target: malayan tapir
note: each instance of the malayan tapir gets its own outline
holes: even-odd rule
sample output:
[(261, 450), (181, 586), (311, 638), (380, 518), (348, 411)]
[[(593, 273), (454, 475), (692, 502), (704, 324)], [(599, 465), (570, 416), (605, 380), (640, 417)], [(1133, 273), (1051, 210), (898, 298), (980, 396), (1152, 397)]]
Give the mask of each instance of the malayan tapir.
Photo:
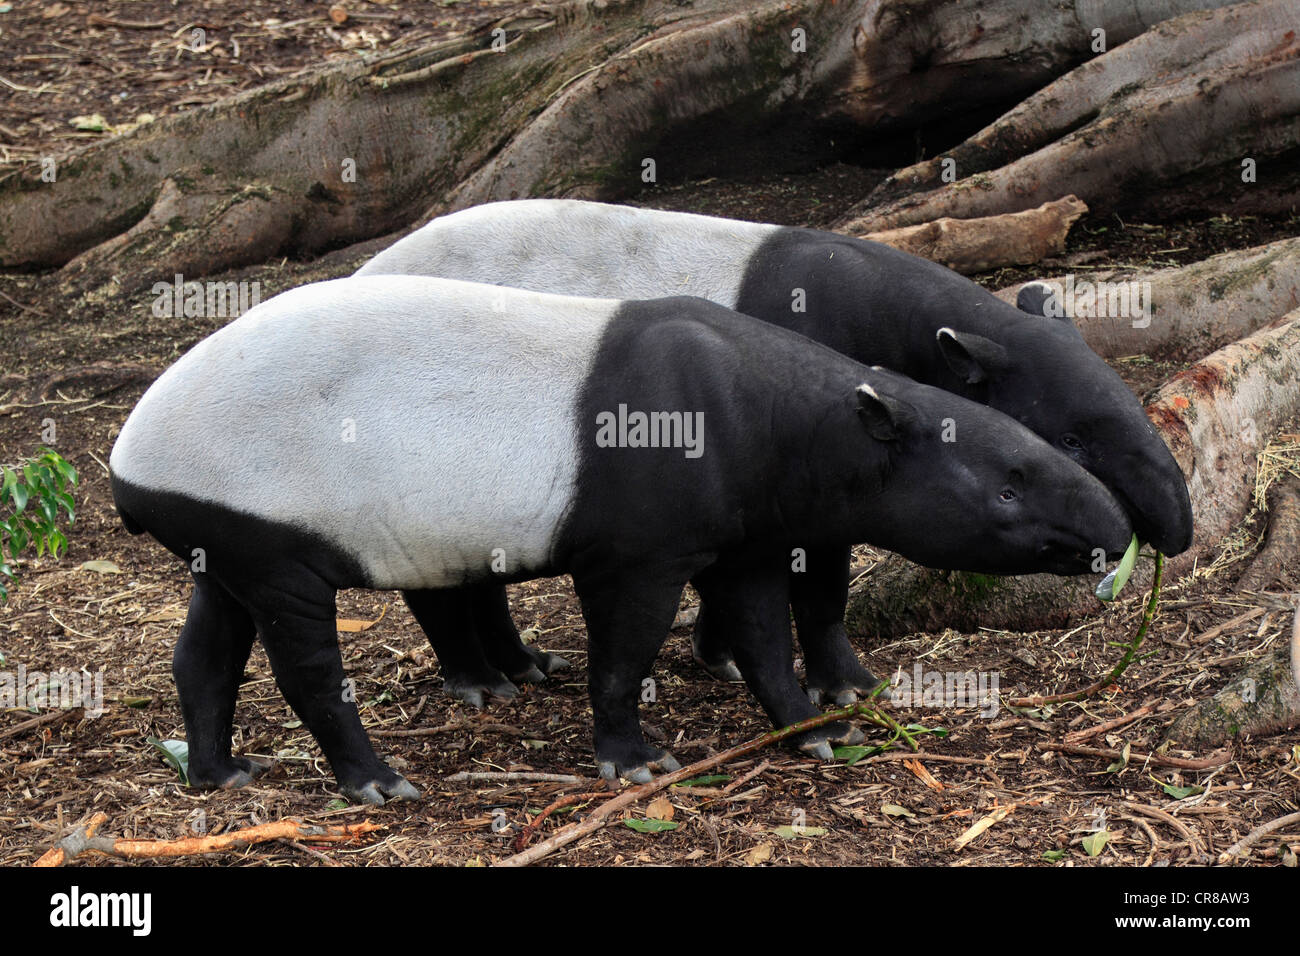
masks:
[[(1191, 542), (1192, 520), (1188, 490), (1178, 466), (1131, 391), (1088, 346), (1070, 321), (1029, 317), (950, 269), (883, 245), (827, 232), (580, 201), (523, 200), (487, 204), (436, 219), (366, 262), (358, 275), (407, 274), (442, 276), (575, 295), (639, 298), (686, 294), (707, 298), (743, 313), (801, 333), (870, 366), (877, 364), (999, 410), (1021, 422), (1102, 480), (1126, 508), (1138, 536), (1169, 556), (1184, 551)], [(842, 544), (806, 553), (806, 569), (792, 579), (793, 608), (811, 696), (848, 703), (877, 682), (860, 664), (842, 628), (849, 581), (849, 550)], [(447, 691), (481, 706), (484, 692), (512, 697), (516, 680), (535, 681), (564, 661), (521, 646), (508, 615), (500, 616), (501, 634), (493, 639), (504, 666), (531, 658), (514, 669), (477, 677), (444, 660)], [(738, 679), (725, 643), (726, 621), (703, 600), (693, 637), (697, 660), (723, 679)]]
[(572, 298), (445, 280), (404, 276), (348, 278), (301, 287), (264, 302), (193, 348), (154, 383), (127, 419), (110, 457), (116, 507), (130, 532), (147, 531), (191, 566), (195, 592), (175, 650), (174, 671), (189, 742), (190, 780), (198, 786), (242, 786), (257, 768), (229, 751), (236, 691), (255, 634), (260, 635), (281, 691), (319, 742), (346, 796), (366, 802), (417, 795), (412, 786), (375, 756), (346, 685), (335, 629), (335, 592), (350, 587), (401, 589), (422, 628), (474, 653), (502, 613), (501, 583), (571, 572), (587, 625), (596, 760), (601, 775), (641, 779), (676, 762), (641, 738), (637, 698), (689, 580), (729, 618), (735, 661), (773, 721), (780, 726), (817, 713), (793, 676), (787, 584), (792, 548), (867, 541), (931, 565), (996, 573), (1086, 571), (1095, 548), (1118, 555), (1132, 536), (1126, 512), (1098, 480), (1007, 416), (954, 395), (867, 367), (799, 335), (697, 298), (626, 301)]

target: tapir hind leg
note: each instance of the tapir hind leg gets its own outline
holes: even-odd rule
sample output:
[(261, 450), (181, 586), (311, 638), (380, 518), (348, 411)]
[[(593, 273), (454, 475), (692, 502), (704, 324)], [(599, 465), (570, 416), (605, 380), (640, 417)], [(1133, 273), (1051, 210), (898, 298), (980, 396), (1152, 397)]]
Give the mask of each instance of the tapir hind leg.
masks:
[(252, 613), (277, 682), (286, 700), (312, 733), (330, 763), (342, 793), (355, 802), (382, 804), (387, 798), (418, 799), (419, 791), (377, 757), (360, 720), (353, 691), (344, 674), (335, 623), (335, 591), (322, 585), (279, 594), (264, 603), (260, 599), (253, 604)]
[(191, 785), (201, 788), (232, 788), (246, 785), (263, 767), (245, 758), (231, 756), (231, 737), (238, 689), (257, 629), (248, 611), (206, 573), (194, 574), (195, 583), (187, 617), (175, 647), (172, 667), (186, 730), (189, 753), (188, 775)]
[(488, 661), (507, 675), (512, 681), (520, 683), (539, 683), (550, 673), (569, 666), (569, 662), (561, 657), (524, 644), (511, 616), (505, 588), (498, 584), (485, 584), (470, 588), (475, 629)]
[(643, 680), (650, 674), (657, 653), (667, 637), (687, 577), (657, 581), (653, 575), (621, 569), (602, 569), (572, 574), (587, 626), (589, 645), (589, 689), (593, 713), (593, 739), (598, 772), (602, 778), (624, 777), (637, 784), (650, 781), (653, 769), (672, 772), (680, 766), (667, 751), (646, 744), (637, 715)]
[(845, 707), (857, 701), (859, 693), (866, 695), (875, 690), (881, 681), (862, 666), (845, 632), (844, 619), (849, 590), (851, 554), (847, 546), (831, 546), (822, 548), (809, 548), (806, 553), (806, 570), (790, 573), (791, 600), (798, 638), (804, 652), (808, 694), (814, 704), (819, 704), (825, 699)]
[(425, 634), (438, 658), (443, 677), (443, 692), (477, 708), (483, 708), (487, 696), (509, 699), (518, 695), (518, 688), (501, 670), (489, 662), (476, 629), (474, 602), (470, 587), (447, 589), (419, 589), (403, 591), (403, 597)]
[[(784, 556), (721, 561), (692, 579), (703, 600), (713, 607), (726, 627), (724, 637), (734, 653), (740, 672), (776, 727), (783, 727), (812, 717), (820, 713), (799, 687), (793, 668), (789, 604), (789, 566)], [(800, 749), (827, 760), (832, 757), (831, 743), (856, 743), (862, 739), (861, 733), (848, 724), (835, 723), (804, 733), (793, 741)]]

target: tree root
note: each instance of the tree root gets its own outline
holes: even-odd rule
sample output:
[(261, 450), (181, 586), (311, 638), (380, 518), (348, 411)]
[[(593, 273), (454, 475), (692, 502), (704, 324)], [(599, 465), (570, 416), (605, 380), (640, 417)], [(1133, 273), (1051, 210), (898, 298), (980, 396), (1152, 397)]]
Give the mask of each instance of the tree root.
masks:
[(1067, 235), (1072, 224), (1087, 211), (1087, 206), (1072, 195), (1022, 212), (971, 220), (944, 218), (916, 226), (867, 234), (860, 236), (936, 262), (962, 274), (972, 274), (1011, 265), (1028, 265), (1063, 252)]

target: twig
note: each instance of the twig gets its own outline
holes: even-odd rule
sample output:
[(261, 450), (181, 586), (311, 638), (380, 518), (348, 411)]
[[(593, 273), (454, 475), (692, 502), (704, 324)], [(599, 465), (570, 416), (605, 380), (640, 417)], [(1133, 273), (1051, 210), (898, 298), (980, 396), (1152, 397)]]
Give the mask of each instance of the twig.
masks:
[(414, 737), (431, 736), (461, 730), (488, 732), (494, 732), (521, 737), (529, 736), (525, 731), (506, 724), (485, 722), (479, 723), (462, 720), (446, 723), (435, 727), (397, 730), (379, 730), (371, 731), (372, 737)]
[(520, 831), (513, 844), (514, 853), (520, 853), (526, 848), (541, 825), (551, 814), (564, 807), (586, 802), (608, 796), (608, 791), (599, 791), (570, 794), (559, 798), (547, 806)]
[[(1189, 770), (1206, 770), (1228, 764), (1230, 755), (1227, 749), (1215, 752), (1206, 758), (1198, 759), (1173, 757), (1156, 753), (1140, 753), (1130, 751), (1129, 760)], [(1111, 748), (1098, 748), (1067, 744), (1045, 743), (1041, 745), (1044, 750), (1085, 756), (1104, 757), (1114, 760), (1123, 757), (1123, 751)]]
[(29, 730), (45, 725), (54, 726), (72, 718), (75, 714), (78, 718), (84, 713), (83, 708), (77, 707), (52, 711), (0, 731), (0, 739), (16, 736)]
[(107, 818), (98, 813), (87, 826), (64, 838), (33, 864), (37, 867), (59, 867), (87, 850), (125, 858), (143, 859), (183, 857), (243, 848), (257, 843), (287, 839), (305, 839), (320, 842), (351, 842), (364, 833), (385, 829), (382, 825), (365, 822), (335, 826), (310, 825), (294, 819), (266, 823), (214, 836), (187, 838), (169, 841), (152, 841), (130, 840), (96, 836), (95, 831)]
[(1255, 829), (1219, 856), (1218, 861), (1221, 865), (1230, 862), (1233, 858), (1239, 855), (1252, 845), (1268, 834), (1294, 823), (1300, 823), (1300, 812), (1295, 812), (1276, 819)]
[(1154, 618), (1158, 606), (1163, 568), (1163, 554), (1156, 552), (1155, 568), (1151, 592), (1140, 626), (1132, 641), (1127, 645), (1125, 654), (1106, 677), (1074, 692), (1055, 695), (1036, 695), (1029, 697), (1015, 698), (1007, 702), (1009, 706), (1023, 708), (1082, 700), (1093, 696), (1105, 688), (1114, 684), (1135, 658)]
[(1122, 806), (1132, 811), (1160, 821), (1177, 831), (1185, 840), (1196, 854), (1204, 853), (1204, 849), (1200, 842), (1188, 827), (1171, 814), (1157, 807), (1136, 803), (1126, 803)]
[(540, 843), (494, 865), (514, 867), (526, 866), (547, 856), (564, 846), (604, 827), (610, 815), (672, 785), (754, 752), (764, 747), (826, 724), (852, 717), (878, 715), (879, 711), (873, 705), (862, 703), (827, 712), (781, 729), (769, 732), (744, 743), (657, 778), (648, 783), (629, 789), (602, 804), (583, 820), (566, 827)]
[(462, 771), (445, 778), (445, 782), (451, 783), (474, 782), (526, 782), (576, 784), (585, 782), (587, 778), (572, 775), (537, 772), (472, 772)]
[(1088, 728), (1066, 734), (1064, 739), (1067, 744), (1077, 744), (1091, 737), (1102, 734), (1126, 725), (1152, 713), (1155, 709), (1153, 705), (1147, 704), (1130, 713)]

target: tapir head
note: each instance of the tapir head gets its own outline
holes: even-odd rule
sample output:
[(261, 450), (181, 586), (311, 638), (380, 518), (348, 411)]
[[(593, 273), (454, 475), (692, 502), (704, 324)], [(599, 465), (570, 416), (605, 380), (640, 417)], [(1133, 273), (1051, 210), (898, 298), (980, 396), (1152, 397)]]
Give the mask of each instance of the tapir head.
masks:
[(1101, 571), (1100, 557), (1117, 558), (1131, 541), (1132, 528), (1124, 509), (1099, 480), (1008, 416), (969, 400), (876, 370), (872, 382), (858, 387), (859, 416), (871, 439), (888, 447), (890, 458), (884, 497), (887, 511), (875, 524), (873, 542), (927, 566), (996, 574), (1043, 572), (1074, 574)]
[[(1124, 507), (1139, 538), (1167, 555), (1179, 554), (1192, 544), (1192, 513), (1188, 490), (1179, 466), (1133, 394), (1116, 373), (1090, 349), (1070, 320), (1023, 313), (1006, 306), (1006, 318), (993, 338), (945, 328), (938, 331), (937, 344), (950, 369), (985, 403), (1012, 416), (1103, 482)], [(1042, 297), (1035, 292), (1021, 298), (1021, 309), (1042, 311)]]

